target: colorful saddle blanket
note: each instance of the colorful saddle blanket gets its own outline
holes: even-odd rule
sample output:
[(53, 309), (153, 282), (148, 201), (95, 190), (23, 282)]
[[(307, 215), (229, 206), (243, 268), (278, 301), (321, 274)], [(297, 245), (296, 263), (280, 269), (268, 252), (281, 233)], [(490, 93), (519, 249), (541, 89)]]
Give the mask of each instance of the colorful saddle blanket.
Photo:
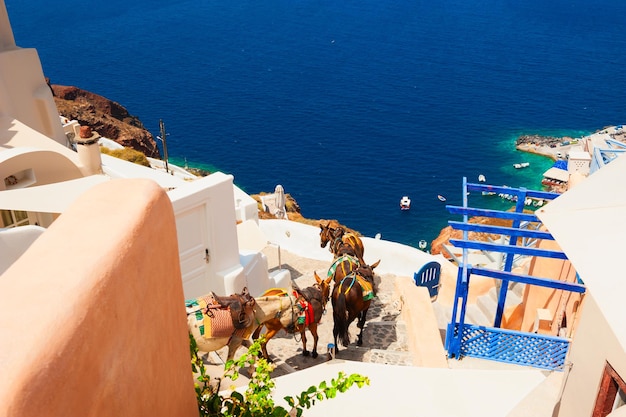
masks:
[(358, 267), (360, 264), (357, 258), (350, 255), (342, 255), (333, 261), (327, 273), (327, 277), (333, 277), (338, 267), (343, 268), (343, 273), (345, 277), (348, 273), (354, 269), (346, 270), (346, 263), (354, 267)]
[(233, 317), (230, 308), (224, 308), (216, 299), (214, 295), (211, 293), (205, 296), (185, 301), (187, 314), (194, 314), (197, 321), (201, 323), (199, 327), (200, 334), (205, 338), (209, 339), (212, 338), (229, 337), (236, 334), (245, 338), (249, 337), (251, 333), (250, 326), (242, 328), (235, 328), (233, 321)]
[(296, 297), (296, 304), (298, 308), (299, 312), (297, 321), (299, 325), (303, 325), (308, 326), (313, 323), (320, 320), (315, 316), (315, 312), (313, 302), (313, 300), (307, 299), (306, 295), (300, 292), (294, 291), (293, 295)]
[(367, 280), (361, 276), (353, 272), (342, 280), (340, 284), (340, 289), (342, 289), (341, 286), (346, 285), (345, 293), (347, 293), (356, 281), (361, 287), (363, 296), (363, 300), (366, 301), (373, 299), (375, 296), (372, 283)]

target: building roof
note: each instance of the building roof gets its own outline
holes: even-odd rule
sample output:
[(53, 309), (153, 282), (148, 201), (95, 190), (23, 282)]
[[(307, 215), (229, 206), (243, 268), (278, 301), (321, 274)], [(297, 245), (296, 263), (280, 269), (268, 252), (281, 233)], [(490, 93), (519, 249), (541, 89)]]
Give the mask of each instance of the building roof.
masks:
[(78, 157), (76, 153), (70, 149), (58, 143), (54, 140), (39, 132), (18, 120), (11, 117), (0, 117), (0, 151), (22, 148), (28, 148), (52, 151), (59, 153), (76, 163), (78, 162)]
[(545, 172), (544, 171), (543, 177), (558, 180), (558, 181), (567, 182), (569, 178), (569, 175), (568, 171), (554, 167), (552, 167)]
[(588, 152), (581, 150), (577, 150), (575, 151), (570, 151), (569, 154), (569, 158), (570, 160), (574, 159), (581, 160), (585, 160), (589, 161), (593, 158), (591, 156)]
[(166, 190), (179, 187), (185, 184), (185, 180), (177, 176), (168, 174), (166, 172), (157, 170), (152, 168), (132, 163), (106, 154), (102, 154), (102, 168), (105, 174), (113, 178), (144, 178), (153, 180)]
[(625, 311), (623, 301), (626, 288), (622, 266), (624, 236), (626, 236), (626, 188), (623, 184), (623, 179), (626, 174), (626, 158), (622, 155), (537, 211), (537, 215), (548, 228), (572, 263), (591, 294), (597, 302), (620, 343), (626, 348), (626, 327), (622, 324)]
[(96, 185), (111, 179), (104, 175), (93, 175), (87, 177), (45, 185), (22, 188), (11, 190), (7, 190), (0, 192), (0, 208), (10, 210), (16, 210), (47, 213), (62, 213), (83, 193), (95, 185)]

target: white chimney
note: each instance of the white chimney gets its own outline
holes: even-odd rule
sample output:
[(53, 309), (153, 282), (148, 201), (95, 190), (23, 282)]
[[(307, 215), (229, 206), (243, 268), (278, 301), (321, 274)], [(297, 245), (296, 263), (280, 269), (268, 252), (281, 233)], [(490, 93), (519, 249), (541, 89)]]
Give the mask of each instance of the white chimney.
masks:
[(79, 137), (74, 140), (76, 144), (79, 159), (82, 165), (80, 168), (82, 173), (86, 176), (91, 175), (102, 174), (102, 164), (99, 144), (98, 143), (100, 136), (97, 132), (93, 132), (90, 126), (80, 126)]

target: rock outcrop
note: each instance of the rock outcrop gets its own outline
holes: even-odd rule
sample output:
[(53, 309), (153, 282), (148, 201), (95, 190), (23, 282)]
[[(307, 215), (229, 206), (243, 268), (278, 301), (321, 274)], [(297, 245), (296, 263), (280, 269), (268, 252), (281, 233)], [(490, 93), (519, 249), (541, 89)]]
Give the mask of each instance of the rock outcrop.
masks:
[[(438, 237), (433, 240), (431, 244), (431, 254), (435, 255), (440, 254), (445, 255), (442, 249), (443, 245), (448, 244), (450, 239), (463, 239), (463, 231), (453, 229), (450, 225), (442, 229)], [(493, 218), (481, 217), (477, 216), (469, 219), (469, 223), (498, 226), (507, 227), (511, 227), (512, 221), (510, 220)], [(490, 240), (496, 240), (501, 236), (496, 234), (491, 234), (480, 232), (469, 232), (468, 236), (470, 240), (489, 242)]]
[(143, 124), (137, 117), (133, 116), (120, 104), (99, 95), (72, 86), (52, 85), (49, 82), (59, 114), (68, 118), (77, 120), (80, 124), (89, 126), (102, 136), (115, 141), (123, 146), (137, 150), (149, 157), (160, 159), (160, 151), (152, 134), (144, 128)]

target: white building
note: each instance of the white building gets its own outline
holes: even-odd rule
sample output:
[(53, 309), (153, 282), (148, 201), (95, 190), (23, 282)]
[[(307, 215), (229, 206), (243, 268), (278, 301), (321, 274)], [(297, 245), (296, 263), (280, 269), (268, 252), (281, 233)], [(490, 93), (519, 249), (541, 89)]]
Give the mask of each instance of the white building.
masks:
[[(253, 295), (258, 295), (268, 288), (290, 286), (290, 274), (286, 269), (269, 276), (266, 257), (258, 251), (239, 251), (237, 224), (244, 222), (258, 222), (256, 201), (233, 184), (233, 176), (219, 172), (190, 181), (185, 175), (171, 175), (163, 170), (152, 169), (100, 154), (99, 137), (96, 133), (80, 138), (80, 126), (59, 116), (50, 89), (46, 83), (36, 49), (18, 47), (15, 42), (5, 5), (0, 10), (0, 226), (4, 228), (30, 224), (48, 227), (83, 192), (96, 184), (116, 178), (150, 178), (168, 191), (175, 212), (184, 292), (188, 299), (213, 291), (219, 294), (239, 293), (246, 285)], [(8, 257), (6, 251), (1, 257)]]

